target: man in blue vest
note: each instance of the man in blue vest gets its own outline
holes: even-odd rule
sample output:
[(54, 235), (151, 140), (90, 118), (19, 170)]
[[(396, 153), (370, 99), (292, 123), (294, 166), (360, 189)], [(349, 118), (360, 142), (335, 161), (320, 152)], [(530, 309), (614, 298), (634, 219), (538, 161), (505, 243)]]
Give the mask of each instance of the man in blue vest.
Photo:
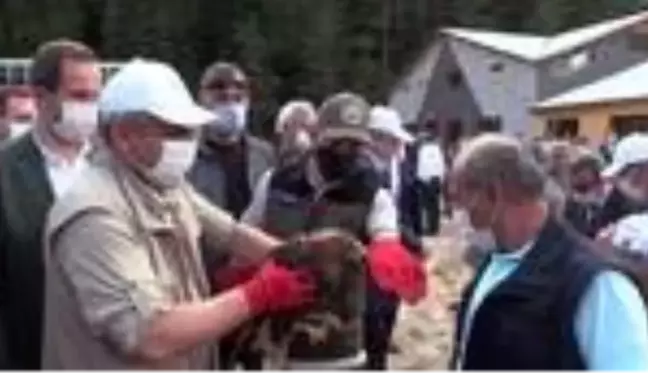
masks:
[(414, 303), (425, 295), (425, 276), (421, 262), (405, 249), (401, 243), (397, 210), (391, 194), (381, 186), (370, 149), (371, 138), (368, 129), (370, 105), (357, 94), (344, 92), (331, 96), (321, 106), (318, 113), (318, 130), (314, 147), (300, 162), (277, 168), (260, 182), (255, 192), (252, 203), (242, 217), (242, 221), (259, 226), (272, 234), (283, 237), (321, 228), (341, 228), (351, 233), (367, 245), (367, 262), (370, 275), (368, 281), (368, 301), (366, 305), (364, 337), (352, 334), (342, 335), (323, 346), (292, 353), (290, 357), (290, 369), (385, 369), (386, 355), (382, 327), (373, 316), (380, 304), (375, 302), (378, 293), (385, 293)]
[(557, 369), (580, 370), (648, 370), (648, 314), (638, 289), (625, 275), (613, 270), (593, 254), (585, 242), (552, 217), (545, 196), (545, 176), (530, 154), (526, 153), (518, 140), (501, 135), (487, 134), (476, 138), (466, 144), (453, 163), (452, 177), (458, 189), (458, 206), (464, 209), (474, 229), (488, 233), (492, 239), (488, 245), (489, 255), (464, 293), (459, 311), (453, 363), (456, 368), (471, 370), (552, 370)]

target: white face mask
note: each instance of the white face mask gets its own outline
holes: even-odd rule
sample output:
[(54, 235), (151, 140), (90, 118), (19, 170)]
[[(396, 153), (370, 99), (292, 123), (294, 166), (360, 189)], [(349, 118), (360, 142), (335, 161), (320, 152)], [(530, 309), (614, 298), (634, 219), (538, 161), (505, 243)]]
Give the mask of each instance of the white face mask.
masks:
[(62, 105), (61, 120), (53, 125), (53, 131), (59, 136), (69, 141), (82, 142), (87, 140), (96, 130), (98, 122), (98, 106), (96, 102), (65, 101)]
[(311, 148), (312, 144), (312, 140), (310, 135), (304, 130), (299, 130), (295, 135), (294, 141), (294, 145), (297, 149), (301, 151), (305, 151)]
[(192, 165), (195, 159), (198, 147), (198, 141), (193, 139), (191, 140), (168, 140), (163, 143), (163, 147), (161, 157), (156, 165), (150, 171), (150, 176), (162, 186), (168, 188), (173, 188), (179, 186), (184, 179), (186, 173)]
[(247, 126), (248, 102), (239, 102), (241, 103), (219, 104), (214, 107), (213, 111), (220, 119), (207, 127), (206, 130), (221, 138), (230, 138), (237, 137), (243, 133)]
[(12, 139), (20, 137), (24, 134), (28, 132), (29, 132), (32, 127), (31, 123), (29, 122), (20, 121), (10, 122), (11, 135), (10, 135)]

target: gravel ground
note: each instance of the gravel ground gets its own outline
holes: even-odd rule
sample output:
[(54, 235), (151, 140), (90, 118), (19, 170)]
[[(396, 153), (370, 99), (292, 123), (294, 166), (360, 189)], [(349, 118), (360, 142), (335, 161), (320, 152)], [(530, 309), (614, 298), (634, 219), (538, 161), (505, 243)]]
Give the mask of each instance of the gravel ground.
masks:
[(426, 239), (426, 248), (429, 254), (427, 265), (430, 283), (430, 295), (415, 307), (403, 306), (400, 312), (397, 326), (394, 335), (394, 352), (390, 360), (391, 369), (412, 370), (446, 370), (451, 351), (451, 345), (454, 331), (455, 313), (451, 307), (458, 301), (461, 290), (472, 275), (472, 269), (462, 260), (465, 249), (459, 234), (460, 229), (455, 222), (445, 222), (441, 233), (438, 237)]

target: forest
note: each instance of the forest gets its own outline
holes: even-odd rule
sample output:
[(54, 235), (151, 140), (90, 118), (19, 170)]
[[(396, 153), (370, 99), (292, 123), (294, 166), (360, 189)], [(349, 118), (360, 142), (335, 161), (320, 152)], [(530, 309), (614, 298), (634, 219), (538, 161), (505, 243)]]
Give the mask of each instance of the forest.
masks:
[(95, 48), (102, 58), (109, 60), (124, 60), (136, 55), (169, 61), (180, 70), (190, 86), (195, 87), (203, 67), (217, 59), (235, 61), (245, 68), (253, 79), (254, 109), (258, 124), (270, 120), (280, 104), (291, 98), (303, 97), (318, 101), (331, 92), (346, 88), (363, 94), (373, 101), (384, 101), (390, 87), (434, 38), (439, 27), (458, 26), (548, 34), (641, 9), (645, 1), (637, 0), (190, 0), (0, 0), (0, 46), (3, 57), (29, 57), (41, 42), (60, 36), (81, 40)]

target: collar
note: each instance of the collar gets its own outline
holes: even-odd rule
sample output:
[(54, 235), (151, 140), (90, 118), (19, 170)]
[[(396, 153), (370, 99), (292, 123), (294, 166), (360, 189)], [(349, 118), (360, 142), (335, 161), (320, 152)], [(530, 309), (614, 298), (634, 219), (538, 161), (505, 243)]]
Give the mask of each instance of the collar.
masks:
[(31, 135), (37, 148), (41, 153), (46, 163), (51, 166), (58, 167), (67, 167), (71, 166), (75, 164), (81, 160), (86, 158), (90, 152), (91, 148), (89, 142), (85, 142), (81, 150), (73, 160), (69, 160), (53, 151), (46, 145), (38, 131), (32, 131)]
[(216, 142), (211, 141), (204, 137), (200, 143), (198, 155), (200, 156), (209, 157), (217, 157), (221, 156), (226, 153), (240, 153), (246, 150), (248, 145), (248, 141), (247, 137), (244, 133), (237, 141), (230, 144), (220, 144)]
[(504, 253), (498, 252), (493, 252), (492, 259), (500, 261), (510, 261), (519, 262), (523, 260), (524, 258), (533, 247), (536, 241), (536, 238), (533, 238), (523, 245), (517, 250), (513, 252), (508, 252)]
[(178, 213), (180, 209), (183, 191), (179, 188), (175, 188), (167, 191), (162, 191), (153, 187), (145, 178), (137, 173), (114, 158), (105, 148), (101, 153), (101, 157), (96, 157), (95, 162), (102, 166), (107, 167), (111, 169), (127, 200), (134, 210), (141, 223), (145, 228), (153, 231), (174, 229), (175, 224), (173, 216)]

